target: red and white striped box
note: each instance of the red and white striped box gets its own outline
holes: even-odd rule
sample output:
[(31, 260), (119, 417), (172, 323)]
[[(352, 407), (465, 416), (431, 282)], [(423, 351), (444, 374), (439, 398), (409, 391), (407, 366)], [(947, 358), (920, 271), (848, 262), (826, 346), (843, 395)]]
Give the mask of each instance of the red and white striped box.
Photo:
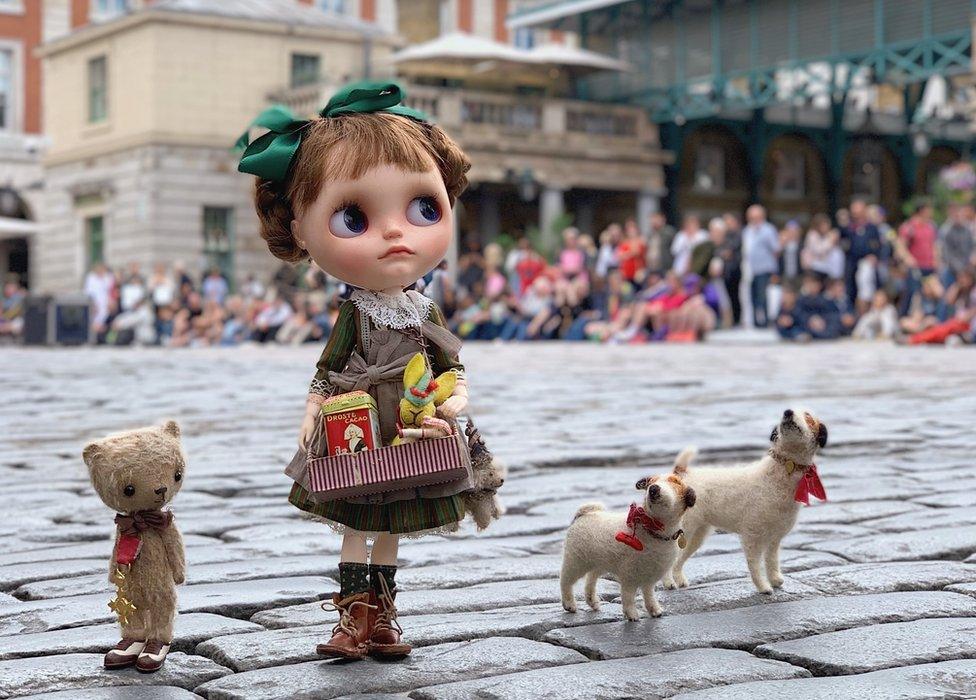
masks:
[(326, 500), (363, 496), (454, 481), (466, 477), (468, 472), (466, 455), (462, 455), (463, 447), (457, 435), (419, 440), (411, 443), (389, 446), (357, 453), (347, 453), (310, 459), (307, 464), (311, 491)]

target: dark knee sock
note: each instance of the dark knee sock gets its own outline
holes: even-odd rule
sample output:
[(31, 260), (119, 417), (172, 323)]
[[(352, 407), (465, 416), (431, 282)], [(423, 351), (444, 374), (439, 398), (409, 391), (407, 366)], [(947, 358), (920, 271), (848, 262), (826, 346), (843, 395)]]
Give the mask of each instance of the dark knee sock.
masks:
[(368, 592), (369, 588), (369, 577), (368, 579), (369, 568), (366, 563), (346, 562), (340, 562), (339, 567), (340, 589), (340, 597), (345, 598), (352, 595)]
[(379, 565), (369, 564), (370, 588), (378, 594), (383, 591), (380, 581), (380, 576), (384, 579), (390, 591), (394, 593), (396, 589), (395, 582), (395, 575), (398, 567), (394, 565)]

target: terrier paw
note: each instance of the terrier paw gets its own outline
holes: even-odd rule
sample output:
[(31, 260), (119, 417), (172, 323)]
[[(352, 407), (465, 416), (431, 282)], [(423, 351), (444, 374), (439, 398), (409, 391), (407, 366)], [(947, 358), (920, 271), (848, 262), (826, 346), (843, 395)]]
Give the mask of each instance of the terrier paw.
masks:
[(774, 588), (779, 588), (783, 586), (784, 582), (784, 577), (777, 573), (769, 576), (770, 585)]
[(757, 586), (758, 592), (765, 595), (773, 594), (773, 588), (768, 584), (767, 584), (763, 586)]
[(570, 613), (577, 613), (577, 607), (574, 601), (563, 601), (562, 605), (563, 605), (564, 610)]
[(673, 578), (669, 577), (669, 578), (663, 580), (662, 585), (664, 588), (673, 590), (678, 588), (678, 587)]
[(689, 583), (685, 575), (683, 573), (675, 576), (675, 581), (678, 588), (683, 588), (688, 587)]
[(656, 618), (663, 616), (663, 608), (659, 605), (654, 605), (656, 606), (647, 607), (647, 610), (651, 617)]
[(594, 611), (599, 611), (601, 608), (601, 601), (596, 598), (587, 598), (587, 602), (590, 608)]
[(629, 621), (636, 621), (640, 619), (640, 612), (636, 609), (625, 609), (624, 614), (625, 618)]

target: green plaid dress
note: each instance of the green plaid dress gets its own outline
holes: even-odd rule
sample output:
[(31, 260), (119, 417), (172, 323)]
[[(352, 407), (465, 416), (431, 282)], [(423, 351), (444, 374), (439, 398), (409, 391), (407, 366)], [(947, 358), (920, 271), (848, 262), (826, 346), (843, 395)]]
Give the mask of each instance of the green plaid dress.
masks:
[[(315, 497), (299, 483), (294, 483), (288, 501), (305, 512), (339, 525), (363, 532), (406, 534), (448, 528), (464, 519), (464, 506), (460, 494), (431, 498), (420, 497), (380, 504), (355, 503), (343, 500), (322, 501)], [(324, 395), (332, 394), (332, 390), (328, 383), (328, 372), (342, 372), (354, 350), (365, 356), (361, 334), (360, 315), (352, 301), (347, 300), (342, 306), (327, 344), (317, 364), (317, 371), (309, 392)], [(433, 370), (436, 374), (453, 369), (464, 371), (458, 358), (433, 345), (427, 348)], [(428, 319), (440, 326), (445, 326), (443, 315), (437, 306), (433, 305)], [(379, 411), (398, 411), (398, 405), (388, 406), (377, 405)]]

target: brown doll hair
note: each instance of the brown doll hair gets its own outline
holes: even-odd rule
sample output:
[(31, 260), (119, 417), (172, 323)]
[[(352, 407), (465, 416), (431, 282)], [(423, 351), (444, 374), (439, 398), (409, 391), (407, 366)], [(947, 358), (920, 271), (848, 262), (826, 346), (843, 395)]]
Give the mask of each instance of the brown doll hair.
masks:
[(457, 143), (438, 126), (387, 113), (375, 112), (350, 114), (328, 118), (317, 118), (310, 123), (284, 182), (258, 179), (254, 199), (262, 236), (274, 256), (289, 263), (307, 259), (307, 253), (297, 245), (291, 231), (291, 221), (316, 200), (326, 179), (357, 179), (375, 165), (394, 165), (411, 172), (427, 171), (433, 161), (442, 176), (451, 206), (467, 186), (467, 172), (472, 165)]

